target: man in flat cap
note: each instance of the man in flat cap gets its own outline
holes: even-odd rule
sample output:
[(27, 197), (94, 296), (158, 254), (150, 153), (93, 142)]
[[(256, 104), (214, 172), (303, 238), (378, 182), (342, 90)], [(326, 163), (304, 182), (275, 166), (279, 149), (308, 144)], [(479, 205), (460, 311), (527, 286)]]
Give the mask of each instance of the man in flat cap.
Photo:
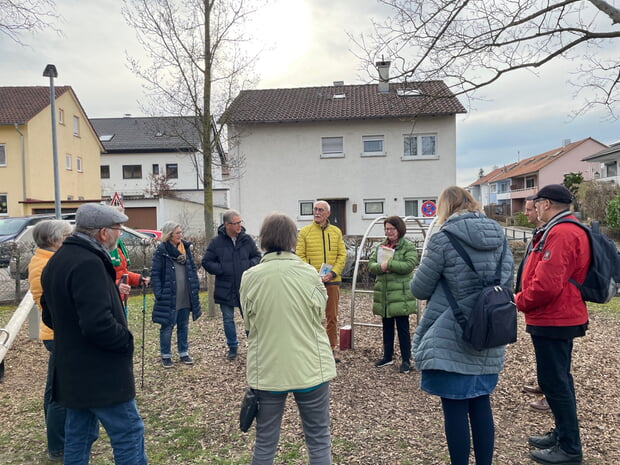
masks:
[(572, 195), (563, 185), (553, 184), (542, 187), (533, 199), (538, 217), (545, 224), (537, 233), (532, 242), (532, 249), (524, 266), (520, 291), (514, 297), (518, 310), (525, 314), (526, 330), (531, 336), (536, 357), (538, 382), (545, 395), (555, 420), (555, 429), (543, 436), (529, 436), (528, 443), (537, 449), (531, 452), (532, 459), (538, 463), (553, 465), (582, 463), (582, 452), (576, 408), (576, 401), (571, 366), (573, 338), (585, 336), (588, 324), (587, 308), (579, 289), (568, 280), (572, 278), (579, 283), (584, 281), (591, 258), (589, 241), (586, 233), (577, 225), (566, 223), (556, 224), (560, 219), (567, 218), (577, 221), (570, 211)]
[(131, 465), (147, 465), (147, 460), (144, 447), (144, 424), (136, 408), (133, 369), (133, 337), (128, 327), (121, 299), (115, 281), (115, 271), (108, 252), (115, 248), (122, 230), (121, 225), (129, 218), (114, 207), (87, 203), (77, 209), (75, 231), (50, 259), (42, 274), (42, 295), (43, 320), (55, 333), (55, 358), (52, 389), (52, 398), (67, 409), (65, 428), (64, 463), (68, 465), (88, 465), (92, 443), (98, 438), (99, 422), (103, 425), (110, 439), (116, 464)]

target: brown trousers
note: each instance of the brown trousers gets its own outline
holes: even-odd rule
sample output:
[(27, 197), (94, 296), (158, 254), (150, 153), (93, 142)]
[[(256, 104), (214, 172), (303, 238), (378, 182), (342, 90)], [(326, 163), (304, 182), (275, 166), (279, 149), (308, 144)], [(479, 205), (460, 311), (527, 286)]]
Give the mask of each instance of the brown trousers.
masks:
[(340, 285), (338, 284), (329, 284), (325, 286), (326, 288), (328, 297), (325, 311), (326, 319), (326, 331), (333, 351), (338, 347), (338, 326), (337, 319), (339, 303)]

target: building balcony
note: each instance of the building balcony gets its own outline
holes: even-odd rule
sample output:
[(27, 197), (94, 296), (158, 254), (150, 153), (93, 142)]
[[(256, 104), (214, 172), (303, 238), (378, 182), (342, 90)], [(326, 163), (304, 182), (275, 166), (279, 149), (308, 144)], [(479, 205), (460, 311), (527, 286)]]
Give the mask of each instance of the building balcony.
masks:
[(496, 199), (499, 200), (508, 200), (511, 198), (511, 194), (510, 192), (506, 192), (504, 193), (497, 193), (496, 195)]
[(510, 198), (515, 199), (522, 199), (530, 196), (535, 194), (538, 190), (538, 186), (534, 186), (536, 187), (517, 189), (511, 190), (510, 194)]

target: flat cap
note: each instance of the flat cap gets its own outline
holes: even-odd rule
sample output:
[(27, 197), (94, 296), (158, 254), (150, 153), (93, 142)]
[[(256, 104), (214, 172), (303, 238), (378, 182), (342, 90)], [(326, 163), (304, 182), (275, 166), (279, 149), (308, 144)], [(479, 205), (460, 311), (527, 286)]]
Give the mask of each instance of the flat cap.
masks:
[(116, 208), (111, 206), (96, 204), (84, 204), (77, 209), (76, 216), (76, 226), (88, 229), (99, 229), (109, 227), (115, 224), (121, 224), (128, 221), (128, 217)]
[(572, 193), (565, 187), (559, 184), (550, 184), (542, 188), (533, 196), (526, 198), (529, 200), (547, 199), (561, 203), (569, 204), (572, 203), (573, 199)]

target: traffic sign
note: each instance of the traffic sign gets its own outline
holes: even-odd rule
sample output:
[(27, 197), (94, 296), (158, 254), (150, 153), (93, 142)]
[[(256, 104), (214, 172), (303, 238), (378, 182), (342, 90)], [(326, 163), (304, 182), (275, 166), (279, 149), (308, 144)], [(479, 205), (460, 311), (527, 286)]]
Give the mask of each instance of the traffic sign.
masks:
[(424, 202), (421, 207), (422, 215), (425, 217), (432, 217), (436, 215), (436, 211), (437, 209), (436, 205), (434, 202), (429, 200)]

